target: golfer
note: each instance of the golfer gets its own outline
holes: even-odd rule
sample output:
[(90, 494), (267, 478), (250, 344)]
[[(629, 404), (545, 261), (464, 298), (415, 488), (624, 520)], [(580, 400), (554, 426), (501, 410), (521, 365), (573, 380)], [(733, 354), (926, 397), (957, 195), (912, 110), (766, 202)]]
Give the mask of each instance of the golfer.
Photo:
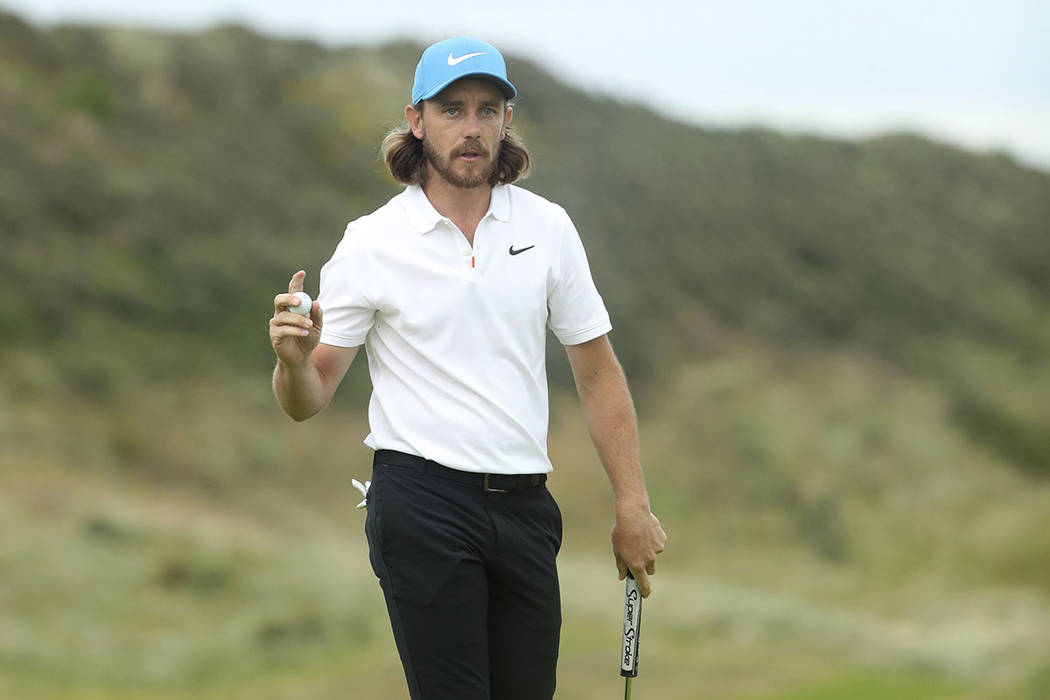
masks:
[(320, 276), (320, 294), (307, 317), (291, 312), (306, 273), (296, 272), (286, 293), (276, 295), (269, 336), (278, 359), (272, 383), (279, 405), (295, 420), (306, 420), (327, 405), (362, 345), (366, 351), (372, 386), (367, 443), (375, 452), (365, 527), (372, 566), (381, 586), (412, 699), (418, 700), (538, 700), (554, 694), (561, 619), (556, 559), (562, 536), (561, 514), (544, 481), (553, 468), (547, 454), (548, 406), (544, 338), (548, 326), (567, 350), (590, 433), (616, 496), (612, 546), (621, 580), (631, 570), (644, 597), (667, 537), (650, 508), (639, 460), (636, 420), (628, 385), (608, 339), (610, 318), (594, 285), (580, 237), (563, 208), (512, 184), (530, 170), (530, 154), (511, 126), (516, 89), (508, 79), (504, 59), (493, 45), (459, 36), (428, 47), (418, 63), (405, 125), (386, 136), (382, 149), (391, 174), (407, 187), (375, 212), (351, 222)]

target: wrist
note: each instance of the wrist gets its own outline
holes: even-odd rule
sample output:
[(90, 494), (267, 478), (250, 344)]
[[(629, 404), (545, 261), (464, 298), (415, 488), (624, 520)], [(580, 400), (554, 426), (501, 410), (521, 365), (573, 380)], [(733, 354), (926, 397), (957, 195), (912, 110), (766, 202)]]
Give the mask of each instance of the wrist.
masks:
[(616, 498), (615, 511), (617, 517), (626, 517), (635, 516), (641, 514), (648, 515), (651, 511), (650, 504), (647, 497), (643, 496), (642, 497)]
[(312, 362), (311, 353), (304, 353), (301, 359), (297, 362), (289, 362), (282, 358), (277, 357), (277, 368), (280, 373), (293, 377), (302, 373), (312, 366)]

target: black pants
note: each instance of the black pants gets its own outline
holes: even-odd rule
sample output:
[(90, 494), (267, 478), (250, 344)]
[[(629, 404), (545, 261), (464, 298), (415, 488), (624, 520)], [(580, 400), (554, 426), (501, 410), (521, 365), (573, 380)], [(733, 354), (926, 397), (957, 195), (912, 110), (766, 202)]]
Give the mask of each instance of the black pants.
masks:
[(463, 474), (409, 455), (378, 451), (374, 465), (365, 526), (372, 567), (380, 581), (412, 700), (544, 700), (554, 696), (561, 619), (560, 597), (555, 559), (561, 545), (562, 523), (559, 508), (544, 484), (508, 493), (486, 492), (479, 476), (471, 484), (458, 480)]

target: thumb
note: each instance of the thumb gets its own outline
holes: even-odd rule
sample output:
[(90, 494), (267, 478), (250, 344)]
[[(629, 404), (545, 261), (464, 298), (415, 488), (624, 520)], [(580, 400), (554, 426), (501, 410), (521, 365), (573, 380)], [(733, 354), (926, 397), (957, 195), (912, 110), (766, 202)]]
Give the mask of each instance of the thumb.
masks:
[(294, 274), (289, 283), (288, 292), (292, 294), (303, 290), (303, 283), (306, 273), (304, 270), (300, 270)]

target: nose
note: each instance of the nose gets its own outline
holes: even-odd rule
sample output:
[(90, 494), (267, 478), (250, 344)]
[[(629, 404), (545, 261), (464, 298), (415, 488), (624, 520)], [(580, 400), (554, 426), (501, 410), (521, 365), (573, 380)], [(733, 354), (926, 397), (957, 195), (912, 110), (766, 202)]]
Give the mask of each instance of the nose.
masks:
[(464, 121), (464, 130), (466, 138), (480, 136), (481, 130), (481, 122), (477, 115), (469, 115)]

